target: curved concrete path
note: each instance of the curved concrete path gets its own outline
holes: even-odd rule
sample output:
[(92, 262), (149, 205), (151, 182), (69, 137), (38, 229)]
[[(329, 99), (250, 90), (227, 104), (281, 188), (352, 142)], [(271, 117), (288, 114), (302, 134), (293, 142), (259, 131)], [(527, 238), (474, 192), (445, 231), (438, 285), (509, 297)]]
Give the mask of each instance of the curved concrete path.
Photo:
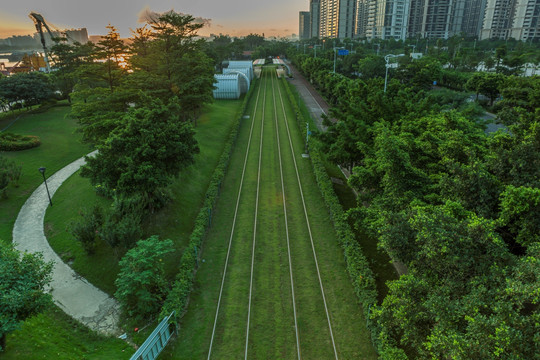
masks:
[[(52, 261), (54, 265), (50, 291), (56, 304), (67, 314), (93, 330), (106, 335), (119, 335), (118, 320), (120, 309), (118, 303), (108, 295), (91, 284), (85, 279), (76, 274), (68, 265), (64, 263), (49, 245), (44, 233), (44, 216), (49, 203), (45, 187), (43, 182), (27, 200), (19, 213), (13, 229), (13, 242), (18, 250), (32, 253), (39, 252), (43, 253), (44, 261)], [(71, 163), (48, 178), (47, 183), (52, 197), (61, 184), (81, 167), (85, 162), (84, 157)], [(89, 155), (94, 155), (95, 151)]]

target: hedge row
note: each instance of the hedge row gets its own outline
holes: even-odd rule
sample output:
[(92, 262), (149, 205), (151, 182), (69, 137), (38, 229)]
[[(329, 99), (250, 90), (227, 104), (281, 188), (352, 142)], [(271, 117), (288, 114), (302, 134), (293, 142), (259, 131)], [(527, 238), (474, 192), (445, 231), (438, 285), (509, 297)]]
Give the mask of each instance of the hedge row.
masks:
[[(331, 180), (326, 171), (323, 161), (323, 156), (320, 151), (316, 140), (312, 138), (310, 145), (310, 156), (317, 183), (330, 213), (339, 242), (344, 252), (348, 272), (356, 294), (363, 307), (363, 311), (366, 319), (369, 319), (370, 307), (377, 305), (377, 294), (375, 278), (368, 261), (363, 252), (346, 218), (344, 211), (334, 190)], [(384, 341), (380, 341), (378, 334), (379, 331), (377, 325), (368, 321), (368, 327), (371, 333), (372, 340), (377, 350), (382, 354), (388, 354), (394, 350)], [(297, 116), (296, 116), (299, 127), (302, 131), (304, 139), (306, 135), (305, 121), (299, 106), (291, 89), (292, 85), (286, 81), (286, 88), (289, 99)]]
[(7, 132), (2, 132), (4, 133), (0, 133), (0, 151), (16, 151), (28, 149), (36, 147), (41, 144), (39, 136), (27, 135), (23, 135), (15, 134)]
[(179, 266), (179, 271), (171, 289), (168, 294), (161, 311), (160, 318), (167, 316), (174, 310), (176, 313), (176, 321), (183, 315), (186, 310), (195, 275), (198, 268), (198, 263), (203, 240), (210, 225), (211, 221), (211, 214), (219, 195), (221, 183), (226, 173), (232, 151), (237, 139), (240, 126), (241, 120), (246, 111), (249, 100), (251, 97), (253, 86), (248, 92), (242, 104), (241, 110), (233, 125), (231, 132), (227, 140), (222, 154), (212, 176), (210, 184), (207, 191), (204, 203), (196, 219), (193, 232), (191, 233), (189, 242), (182, 255)]

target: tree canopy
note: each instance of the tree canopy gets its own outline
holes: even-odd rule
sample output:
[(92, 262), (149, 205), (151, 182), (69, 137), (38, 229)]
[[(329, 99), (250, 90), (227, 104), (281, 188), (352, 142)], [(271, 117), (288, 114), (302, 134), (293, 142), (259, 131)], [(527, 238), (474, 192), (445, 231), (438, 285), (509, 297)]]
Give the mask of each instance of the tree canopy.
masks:
[(19, 327), (21, 322), (28, 318), (41, 312), (45, 309), (52, 303), (50, 295), (44, 292), (46, 287), (50, 282), (53, 263), (44, 263), (43, 258), (40, 254), (31, 254), (27, 253), (21, 254), (10, 245), (0, 243), (0, 350), (5, 347), (6, 335)]

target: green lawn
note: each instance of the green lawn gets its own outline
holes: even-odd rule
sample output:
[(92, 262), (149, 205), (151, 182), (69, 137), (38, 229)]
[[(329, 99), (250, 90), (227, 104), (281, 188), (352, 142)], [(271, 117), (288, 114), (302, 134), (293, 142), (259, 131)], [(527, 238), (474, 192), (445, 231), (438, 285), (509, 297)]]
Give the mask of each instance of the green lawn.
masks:
[[(256, 94), (251, 101), (250, 119), (242, 124), (238, 140), (214, 215), (214, 221), (206, 240), (202, 254), (203, 262), (198, 271), (188, 310), (181, 322), (178, 339), (166, 352), (174, 359), (201, 359), (207, 357), (218, 299), (251, 122), (255, 122), (228, 266), (212, 350), (212, 358), (219, 359), (239, 358), (244, 356), (250, 282), (251, 256), (252, 252), (262, 111), (265, 107), (260, 192), (259, 196), (248, 353), (248, 358), (267, 359), (296, 359), (296, 345), (288, 255), (286, 243), (283, 202), (283, 195), (286, 200), (300, 345), (302, 356), (307, 359), (329, 359), (334, 357), (327, 320), (292, 158), (297, 161), (327, 303), (338, 354), (343, 359), (376, 359), (362, 313), (346, 271), (342, 251), (337, 242), (329, 215), (315, 181), (309, 160), (302, 158), (303, 144), (291, 107), (286, 103), (286, 112), (294, 146), (294, 155), (290, 150), (281, 106), (277, 97), (279, 135), (283, 164), (285, 194), (281, 188), (278, 151), (271, 80), (267, 78), (262, 83), (264, 87), (258, 104), (257, 115), (253, 116)], [(266, 103), (262, 99), (265, 88), (267, 93)], [(264, 71), (269, 75), (274, 72), (268, 68)], [(283, 101), (287, 101), (283, 88)]]
[(134, 348), (122, 340), (115, 338), (110, 338), (98, 335), (69, 317), (54, 305), (47, 311), (24, 322), (21, 329), (8, 335), (5, 352), (0, 353), (1, 360), (30, 359), (49, 359), (64, 360), (71, 359), (75, 360), (84, 359), (128, 359), (135, 352)]
[[(18, 188), (10, 185), (7, 199), (0, 199), (0, 239), (11, 243), (13, 226), (20, 209), (28, 197), (43, 180), (38, 170), (41, 167), (46, 167), (46, 177), (50, 176), (55, 172), (71, 162), (90, 152), (90, 148), (80, 143), (80, 135), (74, 133), (77, 125), (73, 120), (65, 117), (71, 109), (66, 106), (51, 107), (47, 112), (31, 114), (22, 114), (19, 120), (9, 128), (9, 132), (20, 134), (36, 135), (40, 137), (42, 143), (39, 147), (22, 151), (10, 152), (0, 152), (1, 155), (13, 160), (18, 164), (22, 165), (22, 173)], [(5, 128), (13, 119), (2, 119), (0, 123), (0, 128)]]
[(109, 199), (97, 196), (88, 178), (82, 178), (77, 172), (66, 180), (57, 191), (53, 199), (54, 206), (48, 208), (45, 218), (45, 234), (51, 246), (60, 257), (73, 268), (75, 272), (84, 277), (91, 283), (110, 294), (114, 294), (115, 290), (114, 281), (119, 270), (118, 261), (114, 252), (107, 244), (100, 242), (96, 248), (96, 253), (91, 256), (87, 255), (79, 242), (75, 241), (70, 231), (70, 224), (79, 219), (81, 211), (88, 211), (96, 204), (106, 209), (113, 202)]
[[(217, 101), (208, 106), (198, 121), (196, 136), (201, 152), (196, 156), (195, 164), (184, 170), (171, 186), (174, 200), (163, 209), (149, 217), (144, 225), (145, 237), (156, 234), (163, 238), (171, 238), (174, 242), (176, 251), (167, 257), (167, 270), (171, 276), (177, 269), (177, 260), (186, 244), (192, 229), (194, 220), (201, 206), (213, 171), (222, 152), (225, 140), (231, 130), (232, 123), (241, 104), (240, 100), (235, 101)], [(74, 241), (69, 229), (69, 225), (80, 218), (79, 211), (91, 209), (95, 203), (107, 208), (111, 201), (97, 196), (88, 179), (81, 178), (76, 172), (58, 190), (54, 197), (54, 206), (48, 209), (45, 219), (46, 235), (51, 245), (60, 256), (71, 265), (76, 272), (101, 289), (112, 295), (116, 290), (114, 283), (119, 270), (117, 258), (113, 250), (106, 243), (99, 243), (95, 254), (87, 256), (79, 242)]]
[[(41, 146), (33, 149), (15, 152), (2, 152), (3, 156), (12, 159), (23, 166), (21, 179), (19, 187), (9, 187), (7, 199), (0, 199), (0, 238), (7, 242), (11, 242), (13, 225), (20, 209), (28, 197), (43, 180), (38, 168), (42, 166), (47, 168), (46, 177), (89, 152), (91, 148), (79, 142), (80, 136), (74, 133), (77, 124), (66, 116), (71, 108), (65, 106), (60, 106), (41, 113), (25, 113), (9, 128), (9, 132), (36, 135), (41, 138)], [(99, 336), (74, 321), (53, 305), (49, 311), (23, 322), (21, 329), (9, 334), (7, 338), (7, 347), (0, 357), (4, 359), (33, 359), (37, 358), (74, 359), (90, 358), (109, 359), (120, 359), (128, 357), (134, 351), (121, 340)], [(4, 117), (0, 118), (0, 128), (7, 126), (14, 119)]]

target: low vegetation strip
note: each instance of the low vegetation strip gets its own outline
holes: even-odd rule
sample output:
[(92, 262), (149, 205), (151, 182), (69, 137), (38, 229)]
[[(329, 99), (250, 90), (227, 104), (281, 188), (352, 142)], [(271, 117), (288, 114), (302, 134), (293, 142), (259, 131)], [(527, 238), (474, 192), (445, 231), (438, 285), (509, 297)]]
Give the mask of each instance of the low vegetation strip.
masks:
[[(356, 240), (348, 222), (345, 217), (345, 214), (333, 189), (332, 183), (327, 173), (323, 163), (323, 157), (317, 145), (316, 141), (311, 141), (310, 156), (317, 182), (333, 221), (336, 232), (347, 262), (347, 270), (359, 300), (362, 305), (365, 316), (369, 319), (369, 308), (377, 303), (377, 293), (374, 276), (367, 259), (364, 255), (360, 246)], [(289, 83), (286, 83), (287, 94), (290, 102), (292, 104), (297, 115), (298, 125), (302, 132), (305, 139), (306, 134), (306, 129), (304, 128), (305, 120), (293, 94)], [(383, 345), (378, 341), (377, 334), (377, 329), (368, 322), (368, 326), (372, 333), (372, 340), (378, 349)]]
[[(251, 122), (250, 133), (249, 138), (246, 147), (246, 151), (244, 159), (244, 163), (242, 171), (242, 176), (239, 187), (237, 199), (236, 198), (235, 212), (228, 245), (227, 254), (224, 266), (217, 306), (216, 305), (216, 310), (210, 343), (209, 347), (208, 358), (210, 358), (212, 349), (213, 342), (215, 334), (216, 327), (222, 296), (225, 279), (227, 273), (227, 269), (230, 253), (234, 232), (238, 211), (245, 173), (251, 140), (252, 138), (254, 121)], [(258, 88), (255, 109), (257, 108), (257, 104), (259, 100), (261, 87), (259, 86)], [(255, 110), (253, 113), (253, 119), (255, 116)]]
[(192, 233), (188, 244), (184, 251), (179, 263), (179, 270), (174, 283), (168, 295), (161, 312), (161, 317), (167, 316), (174, 310), (177, 315), (176, 322), (183, 315), (189, 300), (189, 296), (193, 285), (193, 281), (198, 267), (200, 250), (203, 244), (203, 239), (211, 222), (211, 215), (220, 192), (221, 184), (226, 172), (231, 154), (237, 138), (240, 125), (250, 99), (252, 94), (251, 89), (246, 96), (230, 133), (219, 161), (213, 174), (210, 184), (206, 193), (206, 197), (203, 205), (195, 221), (194, 229)]
[(38, 136), (30, 135), (22, 135), (5, 132), (0, 134), (0, 151), (15, 151), (28, 149), (39, 146), (41, 144), (40, 140)]
[[(287, 208), (286, 204), (285, 197), (282, 198), (284, 217), (286, 234), (287, 246), (287, 252), (289, 268), (290, 279), (291, 285), (291, 291), (293, 310), (295, 332), (297, 349), (297, 353), (298, 359), (301, 359), (301, 351), (299, 338), (296, 305), (294, 286), (293, 268), (292, 265), (290, 239), (288, 226), (287, 213)], [(280, 174), (281, 190), (284, 195), (285, 193), (285, 186), (284, 181), (282, 157), (281, 152), (281, 147), (279, 139), (279, 126), (276, 106), (276, 98), (274, 95), (273, 99), (275, 115), (274, 118), (276, 126), (276, 136), (277, 140)], [(272, 84), (274, 89), (274, 78)], [(283, 100), (281, 101), (283, 106)]]
[[(338, 359), (338, 356), (331, 322), (327, 304), (325, 292), (319, 269), (319, 263), (317, 259), (317, 255), (313, 239), (313, 237), (305, 201), (304, 197), (304, 193), (300, 179), (298, 168), (294, 155), (292, 158), (294, 165), (295, 172), (298, 186), (301, 197), (303, 210), (307, 226), (316, 269), (322, 297), (330, 334), (333, 349), (335, 358)], [(287, 116), (281, 91), (281, 90), (278, 86), (279, 95), (285, 123), (287, 131), (287, 136), (290, 147), (291, 153), (294, 154), (294, 151), (290, 131), (287, 120)]]

